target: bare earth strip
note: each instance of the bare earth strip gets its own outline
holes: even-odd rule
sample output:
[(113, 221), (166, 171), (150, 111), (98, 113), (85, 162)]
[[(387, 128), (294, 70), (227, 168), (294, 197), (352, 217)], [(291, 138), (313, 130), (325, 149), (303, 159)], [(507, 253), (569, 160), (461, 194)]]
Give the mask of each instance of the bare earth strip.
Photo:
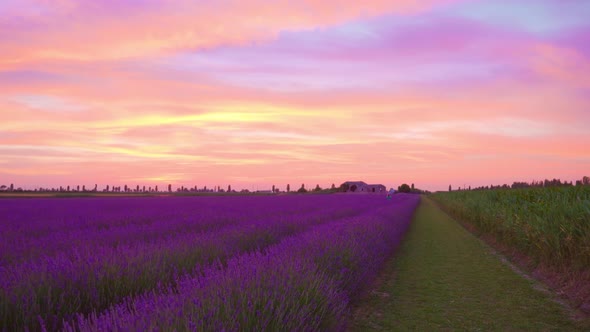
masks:
[(458, 330), (481, 331), (572, 331), (585, 330), (569, 318), (570, 314), (563, 306), (551, 299), (551, 294), (539, 288), (537, 282), (525, 277), (500, 260), (493, 251), (438, 208), (428, 198), (423, 198), (409, 232), (395, 258), (388, 263), (373, 290), (359, 304), (354, 313), (350, 327), (350, 331), (427, 331), (438, 330), (451, 331)]

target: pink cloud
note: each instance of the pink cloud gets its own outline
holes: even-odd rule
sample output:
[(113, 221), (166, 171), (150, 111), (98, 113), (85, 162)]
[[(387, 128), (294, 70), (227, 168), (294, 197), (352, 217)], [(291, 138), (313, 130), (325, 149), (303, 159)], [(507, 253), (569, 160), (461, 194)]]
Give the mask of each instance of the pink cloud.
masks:
[(576, 179), (590, 168), (590, 134), (584, 125), (590, 121), (588, 87), (589, 56), (581, 42), (587, 37), (583, 29), (547, 36), (430, 10), (440, 2), (337, 2), (290, 2), (283, 6), (263, 1), (210, 3), (201, 8), (186, 0), (178, 7), (153, 1), (112, 2), (68, 1), (25, 1), (14, 7), (0, 7), (11, 18), (2, 23), (0, 71), (0, 177), (28, 186), (77, 184), (144, 185), (186, 184), (247, 186), (280, 184), (325, 186), (355, 178), (397, 187), (399, 181), (414, 182), (420, 187), (441, 189), (464, 182), (475, 185), (553, 177)]
[(204, 2), (178, 1), (165, 3), (150, 1), (68, 1), (50, 2), (29, 0), (22, 3), (10, 5), (3, 11), (11, 18), (2, 24), (2, 45), (0, 51), (9, 58), (0, 64), (8, 67), (11, 63), (50, 58), (81, 60), (142, 56), (180, 49), (212, 47), (225, 44), (246, 44), (256, 40), (267, 40), (276, 36), (280, 31), (288, 29), (306, 29), (329, 25), (361, 17), (380, 14), (385, 11), (404, 13), (427, 9), (437, 4), (450, 2), (446, 0), (419, 1), (415, 0), (392, 1), (373, 1), (369, 4), (352, 1), (338, 1), (278, 2), (261, 0), (249, 1)]

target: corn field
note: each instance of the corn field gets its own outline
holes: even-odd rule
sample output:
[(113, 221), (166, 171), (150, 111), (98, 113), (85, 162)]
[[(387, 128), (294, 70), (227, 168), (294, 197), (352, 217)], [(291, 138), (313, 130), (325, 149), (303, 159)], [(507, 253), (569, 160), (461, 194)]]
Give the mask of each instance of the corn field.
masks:
[(437, 193), (431, 196), (454, 216), (475, 226), (481, 232), (494, 235), (501, 242), (521, 251), (537, 261), (560, 267), (562, 266), (579, 270), (590, 267), (590, 186), (486, 190), (480, 191), (460, 191)]

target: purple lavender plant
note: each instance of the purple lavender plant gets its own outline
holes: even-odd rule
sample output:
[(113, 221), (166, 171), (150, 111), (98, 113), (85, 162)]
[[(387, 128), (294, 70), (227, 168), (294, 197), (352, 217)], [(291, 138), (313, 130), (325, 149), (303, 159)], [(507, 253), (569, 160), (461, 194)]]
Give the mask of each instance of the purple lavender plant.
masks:
[(408, 227), (419, 197), (414, 195), (396, 195), (394, 201), (387, 204), (374, 204), (372, 209), (361, 214), (318, 225), (303, 233), (291, 236), (264, 250), (235, 256), (223, 264), (214, 264), (197, 273), (180, 278), (175, 287), (160, 293), (145, 294), (135, 298), (129, 298), (101, 314), (95, 313), (88, 316), (78, 315), (77, 319), (66, 324), (65, 331), (190, 330), (211, 331), (270, 330), (324, 331), (339, 330), (344, 327), (349, 302), (357, 297), (367, 283), (375, 277), (383, 263), (394, 251)]
[(41, 329), (41, 322), (50, 330), (59, 329), (64, 320), (71, 321), (73, 317), (101, 311), (124, 300), (128, 303), (132, 298), (150, 293), (177, 292), (180, 275), (199, 275), (213, 263), (229, 266), (227, 260), (240, 254), (264, 249), (279, 242), (286, 237), (295, 237), (309, 228), (365, 213), (374, 213), (384, 206), (396, 209), (394, 205), (372, 196), (320, 195), (313, 196), (245, 197), (214, 197), (63, 199), (0, 200), (0, 215), (5, 217), (0, 224), (0, 330)]

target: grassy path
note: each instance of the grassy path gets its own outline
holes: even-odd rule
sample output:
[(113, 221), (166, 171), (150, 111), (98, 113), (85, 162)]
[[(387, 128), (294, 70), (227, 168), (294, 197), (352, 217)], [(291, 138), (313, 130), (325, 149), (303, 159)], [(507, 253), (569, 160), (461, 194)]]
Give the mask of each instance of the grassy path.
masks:
[(548, 295), (534, 288), (534, 283), (520, 276), (502, 262), (481, 242), (435, 206), (428, 198), (423, 198), (411, 227), (395, 259), (388, 263), (375, 289), (359, 305), (350, 327), (351, 331), (407, 331), (458, 330), (481, 331), (518, 331), (522, 330), (545, 331), (573, 331), (577, 330), (560, 306), (549, 299)]

